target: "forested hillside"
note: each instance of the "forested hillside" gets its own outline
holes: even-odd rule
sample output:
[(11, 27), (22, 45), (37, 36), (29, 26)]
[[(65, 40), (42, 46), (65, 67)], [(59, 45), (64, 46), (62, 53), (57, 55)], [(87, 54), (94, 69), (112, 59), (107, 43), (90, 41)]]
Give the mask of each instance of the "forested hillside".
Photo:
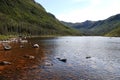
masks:
[(66, 26), (65, 26), (58, 21), (60, 20), (56, 19), (56, 17), (52, 14), (47, 12), (41, 5), (37, 3), (33, 0), (0, 0), (0, 35), (11, 35), (9, 34), (16, 35), (22, 34), (25, 35), (78, 35), (79, 33), (75, 30)]

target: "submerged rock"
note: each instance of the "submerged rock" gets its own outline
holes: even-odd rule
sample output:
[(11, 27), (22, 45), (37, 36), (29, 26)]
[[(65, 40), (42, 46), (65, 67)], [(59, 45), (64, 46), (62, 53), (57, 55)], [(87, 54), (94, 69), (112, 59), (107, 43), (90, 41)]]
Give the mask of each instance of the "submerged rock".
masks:
[(11, 62), (4, 61), (0, 61), (0, 65), (11, 65)]
[(26, 55), (23, 57), (30, 59), (35, 59), (35, 56), (27, 55)]
[(24, 46), (22, 45), (20, 45), (20, 48), (24, 48)]
[(45, 62), (45, 66), (52, 66), (54, 65), (50, 62)]
[(45, 61), (44, 59), (44, 64), (42, 65), (47, 66), (53, 66), (53, 65), (52, 61), (48, 60), (47, 58)]

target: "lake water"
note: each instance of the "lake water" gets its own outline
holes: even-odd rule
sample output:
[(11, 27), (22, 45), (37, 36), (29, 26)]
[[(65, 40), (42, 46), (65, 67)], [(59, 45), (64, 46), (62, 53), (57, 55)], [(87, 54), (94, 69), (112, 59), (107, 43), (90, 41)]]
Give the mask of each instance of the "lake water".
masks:
[[(4, 51), (1, 47), (0, 52), (0, 61), (4, 60), (7, 61), (11, 62), (11, 65), (0, 65), (0, 80), (120, 80), (120, 38), (118, 37), (94, 37), (96, 36), (84, 37), (69, 36), (67, 37), (62, 37), (40, 38), (36, 38), (28, 39), (29, 43), (24, 43), (22, 44), (25, 47), (21, 48), (18, 46), (22, 45), (20, 43), (11, 43), (12, 47), (13, 47), (12, 50), (6, 51)], [(35, 56), (35, 59), (28, 59), (23, 56), (28, 55)], [(40, 47), (38, 48), (33, 48), (32, 45), (36, 43), (40, 45)], [(62, 62), (57, 58), (66, 59), (66, 62)], [(90, 58), (85, 58), (88, 57)]]

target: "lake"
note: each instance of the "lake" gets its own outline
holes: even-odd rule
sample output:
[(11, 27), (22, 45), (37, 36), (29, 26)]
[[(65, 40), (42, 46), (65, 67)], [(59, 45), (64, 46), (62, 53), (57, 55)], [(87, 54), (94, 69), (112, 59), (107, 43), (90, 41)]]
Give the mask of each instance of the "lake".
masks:
[[(52, 37), (34, 38), (28, 39), (28, 43), (16, 43), (14, 42), (9, 44), (12, 46), (12, 50), (5, 51), (4, 49), (0, 48), (0, 61), (7, 61), (11, 62), (11, 65), (0, 65), (0, 80), (120, 80), (120, 37), (111, 37), (91, 36), (87, 36), (89, 37), (83, 36), (79, 37), (75, 36), (68, 36), (64, 37)], [(35, 59), (30, 59), (24, 56), (26, 55), (35, 56)], [(40, 47), (38, 48), (33, 48), (32, 45), (37, 43)], [(64, 59), (67, 61), (63, 61), (59, 59)], [(21, 48), (20, 45), (24, 45)]]

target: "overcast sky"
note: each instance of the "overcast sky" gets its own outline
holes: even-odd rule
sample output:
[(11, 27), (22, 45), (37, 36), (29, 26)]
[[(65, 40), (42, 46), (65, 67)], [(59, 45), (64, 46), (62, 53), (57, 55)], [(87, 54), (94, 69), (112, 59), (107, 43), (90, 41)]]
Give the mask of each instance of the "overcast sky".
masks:
[(86, 20), (93, 20), (93, 21), (106, 19), (107, 18), (113, 15), (118, 14), (120, 13), (120, 0), (34, 0), (39, 3), (45, 8), (47, 12), (49, 12), (53, 14), (60, 20), (70, 22), (82, 22)]

